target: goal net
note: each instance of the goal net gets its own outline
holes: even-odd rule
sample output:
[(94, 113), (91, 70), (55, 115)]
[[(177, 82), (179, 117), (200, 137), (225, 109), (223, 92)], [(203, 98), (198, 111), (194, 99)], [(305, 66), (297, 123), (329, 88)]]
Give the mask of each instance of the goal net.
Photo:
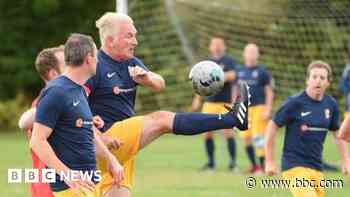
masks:
[(220, 36), (226, 40), (227, 51), (238, 63), (242, 64), (242, 50), (247, 43), (254, 42), (259, 46), (261, 54), (259, 63), (264, 65), (271, 71), (274, 81), (277, 99), (283, 99), (303, 89), (305, 85), (305, 71), (308, 64), (313, 60), (322, 60), (328, 62), (333, 68), (333, 82), (330, 90), (332, 94), (339, 95), (338, 85), (341, 73), (348, 58), (350, 42), (350, 13), (348, 9), (350, 2), (339, 0), (263, 0), (259, 1), (247, 0), (149, 0), (145, 1), (137, 0), (131, 0), (129, 13), (134, 19), (139, 32), (139, 45), (137, 53), (151, 69), (162, 74), (168, 83), (165, 93), (155, 94), (143, 89), (139, 92), (139, 100), (137, 107), (138, 111), (149, 111), (157, 109), (186, 110), (190, 104), (193, 93), (188, 78), (188, 73), (191, 66), (194, 62), (208, 58), (208, 43), (212, 36)]

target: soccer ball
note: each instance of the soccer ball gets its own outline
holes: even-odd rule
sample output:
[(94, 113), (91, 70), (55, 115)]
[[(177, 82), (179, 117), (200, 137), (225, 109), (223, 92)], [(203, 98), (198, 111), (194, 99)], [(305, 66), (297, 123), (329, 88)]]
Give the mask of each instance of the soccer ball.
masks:
[(189, 77), (192, 82), (192, 84), (194, 91), (198, 94), (202, 96), (209, 96), (214, 95), (220, 92), (222, 89), (224, 85), (224, 71), (219, 65), (212, 61), (201, 61), (193, 66), (190, 72)]

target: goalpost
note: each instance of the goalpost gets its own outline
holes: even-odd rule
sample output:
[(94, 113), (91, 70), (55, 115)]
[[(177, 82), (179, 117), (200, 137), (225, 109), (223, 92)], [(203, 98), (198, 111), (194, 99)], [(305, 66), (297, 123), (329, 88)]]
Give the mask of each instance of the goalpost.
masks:
[(128, 0), (116, 0), (116, 12), (121, 13), (128, 14)]

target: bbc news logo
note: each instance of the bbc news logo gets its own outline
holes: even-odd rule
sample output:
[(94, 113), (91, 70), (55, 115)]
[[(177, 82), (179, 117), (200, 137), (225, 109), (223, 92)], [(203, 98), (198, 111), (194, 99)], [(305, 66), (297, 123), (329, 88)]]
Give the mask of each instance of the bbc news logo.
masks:
[(101, 171), (99, 170), (91, 171), (87, 171), (73, 170), (66, 172), (57, 172), (53, 169), (41, 169), (39, 172), (39, 169), (8, 169), (8, 183), (55, 183), (57, 179), (56, 174), (60, 175), (59, 176), (58, 180), (61, 181), (67, 180), (72, 181), (82, 180), (85, 181), (91, 180), (93, 179), (98, 182), (102, 180)]

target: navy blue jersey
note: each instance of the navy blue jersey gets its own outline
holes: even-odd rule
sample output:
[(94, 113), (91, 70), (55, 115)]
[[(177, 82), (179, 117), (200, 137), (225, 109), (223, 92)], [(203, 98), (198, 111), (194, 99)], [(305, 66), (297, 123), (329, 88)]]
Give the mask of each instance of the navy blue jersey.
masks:
[(101, 116), (105, 123), (104, 128), (100, 130), (103, 132), (110, 128), (111, 125), (118, 121), (126, 119), (134, 115), (134, 109), (137, 85), (137, 84), (131, 77), (128, 70), (128, 67), (137, 65), (148, 71), (146, 66), (138, 59), (134, 58), (121, 62), (119, 62), (113, 59), (101, 50), (98, 53), (98, 62), (96, 75), (89, 80), (86, 85), (91, 91), (89, 98), (89, 103), (93, 114)]
[[(221, 102), (230, 103), (232, 99), (232, 90), (234, 82), (235, 81), (225, 82), (223, 89), (217, 94), (212, 96), (205, 97), (205, 101), (212, 102)], [(210, 60), (215, 62), (223, 68), (224, 72), (232, 71), (236, 71), (236, 64), (234, 60), (229, 56), (228, 55), (224, 55), (224, 56), (217, 60), (213, 59), (210, 59)]]
[(251, 106), (259, 105), (261, 104), (265, 104), (265, 97), (266, 99), (265, 90), (265, 86), (270, 85), (271, 83), (271, 77), (270, 73), (266, 70), (264, 66), (263, 66), (258, 65), (253, 67), (249, 68), (246, 68), (248, 67), (244, 66), (239, 70), (238, 75), (238, 79), (241, 81), (246, 81), (250, 88), (251, 100), (250, 98), (251, 104)]
[[(86, 170), (90, 172), (96, 170), (96, 160), (94, 138), (92, 127), (92, 114), (90, 110), (85, 92), (82, 86), (75, 83), (65, 76), (60, 76), (57, 79), (50, 81), (41, 94), (38, 103), (35, 121), (53, 129), (53, 131), (49, 137), (48, 142), (59, 159), (72, 170)], [(67, 189), (68, 187), (57, 175), (56, 182), (51, 184), (53, 191), (61, 191)]]
[(344, 92), (345, 96), (345, 100), (346, 110), (348, 112), (350, 112), (350, 64), (347, 64), (342, 74), (342, 77), (340, 83), (340, 89)]
[(305, 91), (292, 97), (288, 98), (274, 116), (273, 120), (279, 127), (286, 126), (282, 159), (282, 170), (284, 171), (297, 166), (306, 167), (322, 171), (322, 158), (323, 146), (328, 130), (335, 131), (339, 129), (340, 123), (339, 110), (336, 101), (330, 96), (325, 95), (321, 101), (314, 100), (307, 95)]

